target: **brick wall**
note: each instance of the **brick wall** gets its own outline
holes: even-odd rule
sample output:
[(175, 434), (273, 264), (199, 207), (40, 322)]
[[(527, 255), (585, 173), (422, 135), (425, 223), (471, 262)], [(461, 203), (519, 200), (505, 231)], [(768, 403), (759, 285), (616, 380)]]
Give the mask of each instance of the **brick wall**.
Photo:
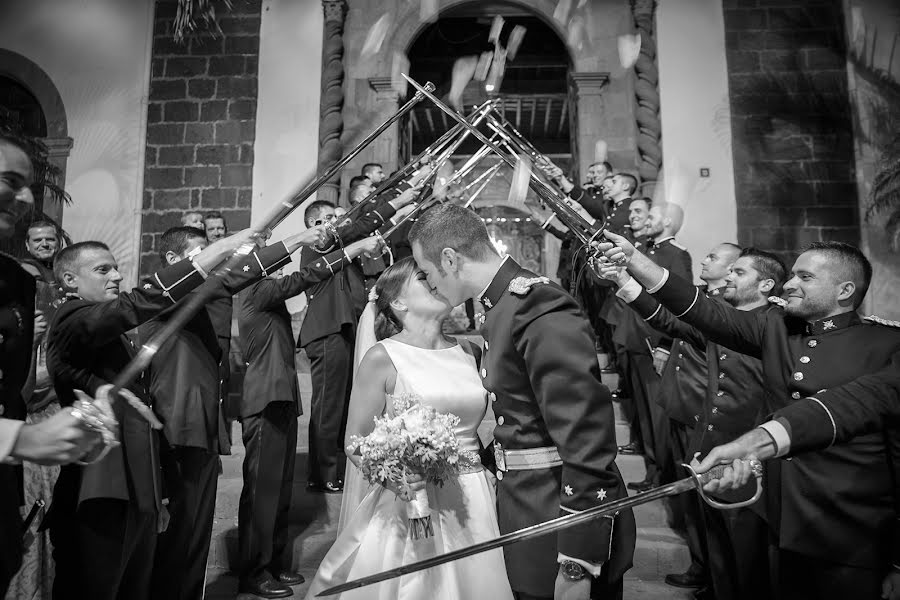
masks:
[(844, 47), (844, 20), (840, 0), (724, 0), (726, 51), (729, 77), (739, 243), (777, 251), (787, 257), (814, 240), (836, 240), (860, 243), (851, 118)]
[(157, 245), (161, 232), (180, 223), (186, 211), (220, 211), (233, 231), (249, 226), (256, 110), (260, 20), (260, 0), (236, 0), (231, 11), (220, 15), (219, 22), (224, 34), (218, 39), (193, 39), (179, 45), (171, 37), (176, 3), (166, 0), (158, 0), (155, 15), (148, 113), (147, 142), (142, 219), (141, 272), (146, 273), (158, 266)]

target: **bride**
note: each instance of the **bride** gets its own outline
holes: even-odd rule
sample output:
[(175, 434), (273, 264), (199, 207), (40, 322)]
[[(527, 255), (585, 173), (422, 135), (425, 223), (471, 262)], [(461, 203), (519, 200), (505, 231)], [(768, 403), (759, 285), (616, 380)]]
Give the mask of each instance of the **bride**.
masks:
[[(460, 417), (456, 433), (462, 450), (478, 451), (480, 446), (476, 431), (486, 412), (487, 398), (477, 372), (480, 348), (467, 341), (459, 342), (442, 334), (442, 324), (452, 307), (426, 283), (425, 276), (410, 257), (391, 265), (379, 278), (374, 289), (375, 343), (360, 362), (353, 386), (345, 438), (366, 435), (374, 429), (373, 417), (392, 413), (392, 397), (414, 393), (421, 402)], [(306, 597), (310, 600), (321, 591), (338, 584), (440, 554), (499, 536), (493, 476), (478, 464), (441, 486), (426, 484), (417, 477), (412, 490), (426, 488), (435, 535), (411, 540), (407, 526), (407, 498), (400, 489), (378, 485), (361, 488), (367, 491), (355, 511), (345, 516), (337, 539), (322, 562)], [(501, 550), (494, 550), (340, 595), (341, 600), (361, 599), (398, 600), (462, 600), (474, 598), (512, 599)], [(353, 506), (352, 490), (348, 490), (344, 503)], [(359, 455), (350, 455), (349, 459), (358, 466)]]

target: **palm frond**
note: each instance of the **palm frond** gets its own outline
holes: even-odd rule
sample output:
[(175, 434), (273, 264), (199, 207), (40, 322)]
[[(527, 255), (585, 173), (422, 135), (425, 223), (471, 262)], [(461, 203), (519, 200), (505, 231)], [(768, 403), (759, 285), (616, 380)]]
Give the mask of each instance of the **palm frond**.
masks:
[(174, 38), (177, 43), (184, 43), (187, 38), (194, 35), (201, 35), (205, 34), (215, 38), (223, 34), (222, 30), (217, 20), (215, 3), (223, 5), (229, 11), (232, 7), (232, 0), (179, 0), (174, 25)]

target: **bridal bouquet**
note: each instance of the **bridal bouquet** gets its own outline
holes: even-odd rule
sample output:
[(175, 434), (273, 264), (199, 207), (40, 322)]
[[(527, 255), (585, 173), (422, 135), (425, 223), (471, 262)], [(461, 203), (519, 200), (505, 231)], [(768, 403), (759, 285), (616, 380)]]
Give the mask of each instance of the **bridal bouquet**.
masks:
[[(442, 485), (447, 480), (459, 474), (461, 464), (470, 464), (475, 459), (469, 452), (461, 451), (454, 429), (459, 424), (459, 418), (451, 414), (440, 413), (432, 407), (423, 405), (415, 394), (405, 394), (392, 397), (395, 416), (375, 417), (375, 429), (365, 437), (353, 436), (348, 447), (349, 452), (360, 451), (360, 469), (364, 477), (372, 484), (393, 484), (405, 492), (409, 492), (408, 475), (414, 473), (421, 475), (427, 483)], [(417, 490), (407, 506), (407, 513), (410, 523), (410, 536), (414, 539), (433, 535), (426, 490)]]

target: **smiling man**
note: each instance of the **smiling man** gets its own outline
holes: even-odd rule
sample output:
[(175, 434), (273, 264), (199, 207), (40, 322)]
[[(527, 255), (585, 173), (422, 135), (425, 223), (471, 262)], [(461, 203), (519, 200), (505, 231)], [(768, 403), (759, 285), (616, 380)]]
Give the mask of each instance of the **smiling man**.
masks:
[[(775, 409), (803, 398), (820, 396), (865, 379), (866, 385), (851, 389), (874, 398), (896, 394), (892, 385), (900, 355), (900, 331), (896, 327), (864, 323), (857, 313), (873, 276), (870, 263), (859, 249), (846, 243), (820, 242), (810, 245), (795, 262), (790, 278), (784, 285), (784, 299), (774, 298), (782, 307), (760, 313), (740, 311), (708, 299), (693, 286), (652, 263), (622, 237), (606, 233), (611, 242), (599, 245), (608, 260), (624, 265), (668, 309), (703, 332), (713, 342), (762, 360), (765, 390)], [(883, 580), (886, 589), (900, 590), (900, 551), (900, 532), (896, 485), (898, 461), (892, 454), (899, 440), (895, 428), (857, 437), (844, 444), (798, 456), (780, 465), (781, 513), (774, 516), (780, 523), (777, 565), (779, 597), (802, 599), (876, 598), (881, 596)]]
[[(614, 418), (609, 390), (603, 385), (589, 325), (575, 300), (558, 286), (520, 267), (511, 257), (499, 258), (482, 220), (474, 211), (448, 203), (424, 213), (410, 231), (413, 256), (432, 287), (455, 307), (470, 297), (478, 297), (487, 310), (481, 333), (485, 339), (480, 374), (497, 419), (493, 452), (497, 462), (499, 530), (504, 534), (628, 496), (615, 463), (616, 451)], [(544, 538), (507, 546), (504, 550), (510, 585), (521, 600), (549, 598), (576, 600), (621, 598), (623, 573), (631, 566), (635, 541), (634, 514), (628, 510)]]

